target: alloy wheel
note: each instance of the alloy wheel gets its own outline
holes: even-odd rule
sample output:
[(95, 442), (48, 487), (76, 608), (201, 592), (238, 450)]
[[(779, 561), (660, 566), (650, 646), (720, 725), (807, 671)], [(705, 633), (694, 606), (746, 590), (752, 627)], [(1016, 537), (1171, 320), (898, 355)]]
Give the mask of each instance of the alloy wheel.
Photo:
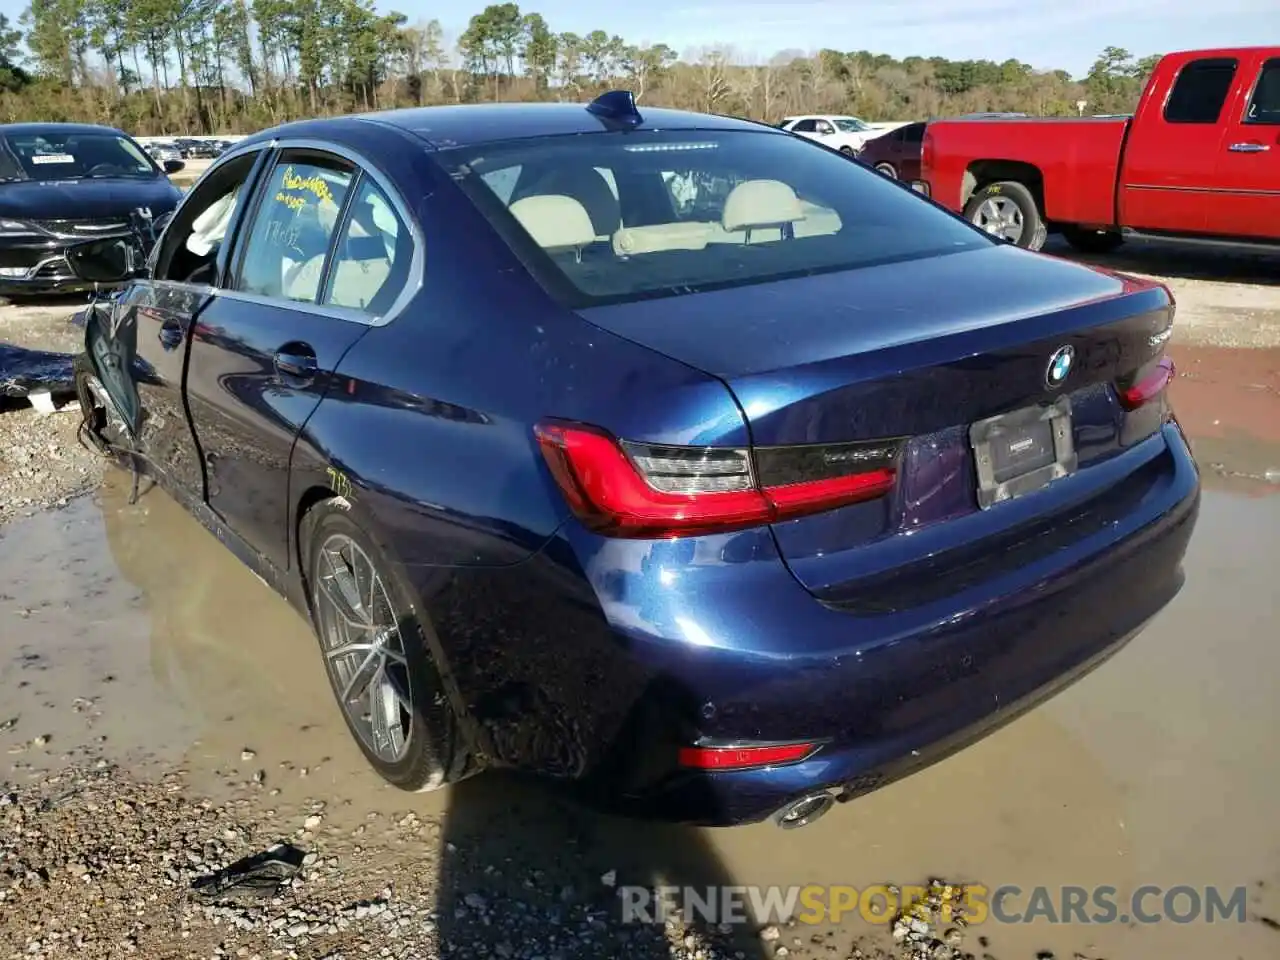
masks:
[(384, 582), (368, 554), (349, 536), (334, 533), (321, 544), (315, 572), (315, 598), (325, 666), (342, 709), (365, 747), (382, 761), (396, 763), (407, 755), (414, 728), (412, 689), (398, 612), (394, 608)]
[(1024, 227), (1022, 211), (1012, 200), (1005, 197), (988, 197), (978, 208), (973, 217), (973, 223), (992, 235), (1000, 237), (1016, 244), (1021, 239)]

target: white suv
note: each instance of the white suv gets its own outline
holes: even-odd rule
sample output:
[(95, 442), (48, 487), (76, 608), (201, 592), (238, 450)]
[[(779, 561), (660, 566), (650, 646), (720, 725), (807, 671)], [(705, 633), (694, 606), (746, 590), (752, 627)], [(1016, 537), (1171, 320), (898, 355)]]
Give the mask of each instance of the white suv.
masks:
[(783, 129), (814, 140), (853, 156), (861, 150), (866, 141), (882, 133), (857, 117), (842, 115), (805, 115), (785, 118), (779, 126)]

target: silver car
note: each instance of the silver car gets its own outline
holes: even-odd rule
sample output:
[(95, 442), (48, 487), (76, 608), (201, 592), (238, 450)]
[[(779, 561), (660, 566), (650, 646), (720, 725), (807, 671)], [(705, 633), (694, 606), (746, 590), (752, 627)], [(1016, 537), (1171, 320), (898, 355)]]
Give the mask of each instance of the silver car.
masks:
[(145, 148), (146, 150), (158, 164), (163, 165), (167, 161), (172, 160), (182, 162), (183, 160), (181, 153), (175, 145), (171, 143), (160, 142), (147, 144)]

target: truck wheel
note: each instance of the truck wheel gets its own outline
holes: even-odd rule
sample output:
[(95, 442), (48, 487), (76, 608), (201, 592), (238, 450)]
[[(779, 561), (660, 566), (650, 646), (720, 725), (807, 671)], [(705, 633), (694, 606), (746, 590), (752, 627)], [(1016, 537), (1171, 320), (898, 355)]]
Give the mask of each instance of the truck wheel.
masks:
[(1040, 250), (1046, 240), (1047, 230), (1034, 196), (1026, 186), (1016, 181), (999, 181), (985, 186), (976, 191), (966, 206), (964, 214), (969, 221), (990, 234), (1026, 249)]
[(1075, 249), (1083, 253), (1102, 254), (1112, 252), (1124, 243), (1124, 237), (1116, 231), (1087, 229), (1074, 225), (1064, 225), (1061, 232), (1068, 243)]

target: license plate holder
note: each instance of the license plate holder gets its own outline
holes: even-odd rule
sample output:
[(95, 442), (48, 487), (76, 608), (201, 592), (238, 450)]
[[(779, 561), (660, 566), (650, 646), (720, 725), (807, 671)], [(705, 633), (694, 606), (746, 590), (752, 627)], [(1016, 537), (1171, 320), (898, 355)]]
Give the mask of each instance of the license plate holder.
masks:
[(970, 442), (974, 452), (977, 478), (977, 497), (980, 508), (987, 509), (999, 503), (1039, 490), (1053, 481), (1073, 474), (1078, 466), (1073, 440), (1070, 397), (1061, 396), (1052, 404), (1024, 408), (976, 422), (970, 426)]

